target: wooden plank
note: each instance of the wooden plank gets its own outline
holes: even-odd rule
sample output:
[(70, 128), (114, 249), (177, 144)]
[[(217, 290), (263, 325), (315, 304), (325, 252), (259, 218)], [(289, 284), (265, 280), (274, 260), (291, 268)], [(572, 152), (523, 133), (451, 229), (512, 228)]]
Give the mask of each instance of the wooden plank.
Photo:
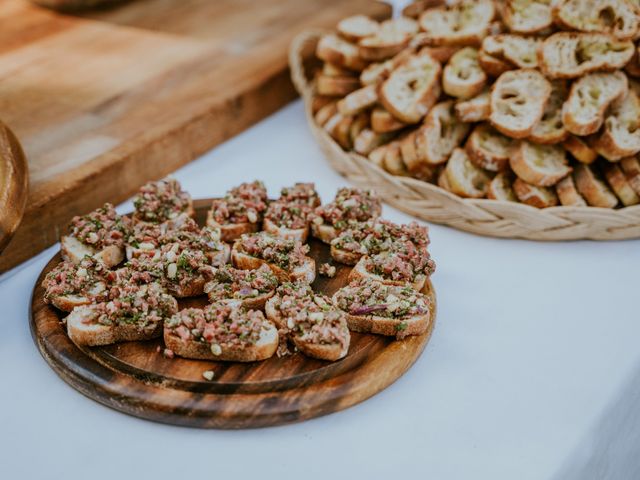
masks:
[(23, 0), (5, 0), (0, 6), (0, 18), (13, 19), (8, 29), (0, 31), (0, 110), (3, 119), (17, 134), (29, 159), (30, 191), (23, 222), (0, 260), (0, 273), (57, 241), (60, 232), (72, 216), (92, 209), (107, 201), (115, 203), (125, 200), (144, 182), (164, 176), (290, 102), (296, 96), (288, 77), (287, 48), (292, 37), (304, 28), (333, 26), (340, 18), (360, 11), (382, 18), (391, 14), (388, 5), (364, 0), (329, 0), (325, 1), (267, 0), (263, 1), (151, 0), (126, 4), (118, 8), (80, 16), (62, 15), (34, 6)]
[[(74, 388), (90, 398), (119, 411), (158, 422), (204, 428), (252, 428), (300, 421), (341, 410), (363, 401), (387, 387), (403, 374), (417, 359), (430, 339), (436, 320), (436, 296), (430, 281), (423, 291), (431, 300), (431, 319), (428, 329), (424, 334), (399, 340), (390, 337), (352, 332), (348, 355), (337, 362), (316, 360), (298, 353), (280, 358), (276, 356), (260, 362), (243, 363), (166, 358), (157, 350), (164, 347), (161, 339), (144, 342), (127, 342), (103, 347), (79, 348), (71, 342), (61, 321), (65, 315), (43, 301), (42, 279), (61, 259), (57, 253), (44, 269), (36, 283), (32, 298), (30, 323), (34, 340), (44, 358), (62, 379)], [(317, 276), (312, 286), (315, 291), (330, 296), (347, 283), (351, 267), (337, 263), (336, 277), (330, 278)], [(318, 265), (331, 260), (329, 246), (315, 239), (310, 239), (311, 254)], [(202, 296), (179, 300), (179, 308), (200, 307), (208, 304), (207, 297)], [(203, 225), (211, 200), (194, 201), (198, 222)], [(202, 375), (207, 369), (215, 372), (214, 381), (206, 381)]]

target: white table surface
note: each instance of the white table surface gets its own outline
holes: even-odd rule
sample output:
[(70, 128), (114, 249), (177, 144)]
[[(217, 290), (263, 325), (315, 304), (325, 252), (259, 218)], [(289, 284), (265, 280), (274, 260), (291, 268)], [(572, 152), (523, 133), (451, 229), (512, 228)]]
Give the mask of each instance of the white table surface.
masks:
[[(294, 425), (246, 431), (197, 430), (157, 424), (120, 414), (84, 397), (58, 378), (42, 359), (31, 338), (27, 320), (31, 291), (39, 272), (55, 250), (55, 246), (0, 279), (1, 333), (0, 343), (0, 477), (7, 479), (111, 478), (137, 472), (154, 479), (205, 478), (228, 474), (264, 478), (302, 474), (302, 478), (361, 478), (500, 479), (640, 479), (640, 447), (638, 409), (640, 402), (640, 316), (638, 312), (640, 241), (543, 243), (483, 238), (433, 224), (431, 250), (438, 267), (433, 279), (440, 304), (435, 332), (423, 355), (403, 377), (377, 396), (345, 411)], [(297, 181), (314, 181), (325, 200), (347, 182), (328, 167), (305, 125), (302, 107), (298, 101), (174, 174), (195, 198), (220, 195), (236, 183), (256, 178), (264, 180), (272, 196), (282, 187)], [(397, 222), (410, 221), (409, 217), (385, 205), (385, 216)], [(122, 212), (132, 208), (129, 202), (119, 207)]]

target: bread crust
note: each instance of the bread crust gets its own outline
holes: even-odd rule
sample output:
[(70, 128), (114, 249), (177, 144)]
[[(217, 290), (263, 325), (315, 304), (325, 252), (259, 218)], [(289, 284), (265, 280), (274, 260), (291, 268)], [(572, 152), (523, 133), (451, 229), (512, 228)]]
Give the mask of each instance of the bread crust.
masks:
[(490, 92), (486, 90), (471, 99), (456, 102), (454, 109), (456, 116), (461, 122), (470, 123), (483, 121), (488, 119), (490, 115)]
[(555, 186), (556, 192), (562, 206), (587, 206), (587, 204), (583, 197), (578, 192), (572, 175), (568, 175), (559, 181)]
[(388, 111), (381, 107), (375, 107), (371, 114), (371, 127), (374, 132), (383, 134), (388, 133), (395, 132), (404, 128), (408, 125), (407, 124), (398, 119)]
[(592, 140), (591, 145), (600, 155), (610, 161), (617, 161), (623, 158), (637, 154), (640, 150), (640, 100), (633, 90), (629, 90), (626, 96), (616, 101), (612, 104), (604, 121), (604, 127), (599, 135)]
[(606, 109), (617, 99), (626, 95), (628, 88), (627, 79), (623, 72), (616, 72), (612, 73), (593, 73), (585, 75), (572, 84), (569, 96), (563, 107), (562, 118), (565, 128), (570, 132), (576, 135), (582, 136), (594, 133), (599, 129), (603, 122)]
[(445, 168), (446, 180), (443, 180), (446, 189), (464, 198), (482, 198), (486, 196), (488, 185), (491, 179), (489, 175), (483, 170), (472, 163), (464, 150), (460, 148), (456, 148), (453, 152)]
[(630, 206), (640, 203), (640, 198), (631, 186), (620, 167), (616, 164), (610, 163), (605, 163), (603, 166), (603, 173), (607, 182), (613, 191), (620, 200), (624, 206)]
[(328, 96), (337, 96), (341, 97), (349, 94), (357, 90), (360, 86), (360, 82), (357, 77), (347, 76), (329, 76), (321, 74), (316, 77), (316, 88), (318, 94)]
[(338, 102), (337, 106), (340, 113), (346, 116), (351, 115), (355, 115), (372, 106), (378, 101), (377, 89), (375, 85), (368, 85), (352, 92)]
[(563, 147), (578, 161), (587, 164), (593, 163), (597, 158), (597, 152), (590, 148), (584, 140), (579, 137), (570, 134), (563, 143)]
[(487, 190), (487, 198), (495, 200), (517, 202), (518, 200), (513, 190), (512, 183), (512, 176), (505, 172), (501, 172), (494, 177), (489, 184)]
[(357, 46), (345, 40), (334, 34), (329, 34), (323, 36), (319, 41), (316, 48), (316, 56), (320, 59), (350, 70), (361, 71), (367, 66), (367, 62), (359, 56), (359, 50)]
[(490, 104), (491, 108), (490, 121), (495, 128), (502, 133), (513, 138), (525, 138), (529, 136), (535, 126), (541, 119), (548, 99), (551, 93), (551, 84), (537, 70), (529, 69), (522, 69), (506, 72), (499, 77), (492, 87)]
[(225, 242), (231, 242), (237, 239), (242, 235), (248, 233), (254, 233), (260, 230), (260, 223), (253, 223), (245, 222), (234, 224), (220, 224), (213, 219), (213, 211), (210, 209), (207, 215), (206, 225), (213, 228), (219, 228), (221, 233), (221, 240)]
[(514, 69), (514, 66), (510, 63), (504, 60), (495, 57), (487, 53), (480, 49), (478, 57), (478, 61), (482, 69), (490, 76), (496, 78), (508, 71)]
[(640, 162), (637, 157), (629, 157), (622, 159), (619, 163), (620, 167), (624, 173), (628, 182), (638, 195), (640, 195)]
[(566, 159), (564, 149), (560, 146), (536, 144), (526, 141), (520, 141), (513, 153), (510, 159), (510, 166), (519, 178), (530, 184), (540, 187), (547, 187), (553, 185), (566, 176), (572, 171)]
[(442, 79), (443, 89), (445, 93), (451, 96), (463, 99), (471, 98), (480, 93), (485, 87), (487, 80), (487, 75), (481, 67), (478, 61), (478, 50), (472, 47), (466, 47), (456, 52), (450, 59), (444, 69)]
[(601, 179), (597, 177), (595, 172), (590, 165), (578, 164), (574, 170), (574, 180), (578, 191), (585, 199), (588, 204), (593, 207), (609, 208), (613, 208), (618, 204), (618, 200), (615, 195)]
[(63, 259), (79, 264), (85, 256), (90, 256), (100, 260), (103, 264), (109, 268), (113, 268), (122, 262), (125, 258), (125, 248), (114, 245), (110, 245), (99, 251), (92, 247), (81, 242), (76, 237), (69, 235), (61, 237), (61, 255)]
[(555, 206), (558, 204), (558, 198), (555, 191), (547, 187), (538, 187), (527, 183), (523, 180), (517, 177), (513, 183), (513, 189), (519, 201), (537, 208), (545, 208)]
[(436, 104), (429, 112), (422, 126), (416, 131), (416, 147), (418, 158), (430, 165), (437, 165), (444, 164), (450, 157), (454, 149), (460, 145), (468, 134), (470, 127), (468, 124), (459, 121), (455, 116), (454, 107), (455, 103), (451, 100)]
[(466, 152), (470, 160), (479, 167), (490, 171), (497, 172), (508, 170), (509, 165), (509, 159), (516, 145), (514, 140), (499, 133), (488, 123), (482, 123), (475, 127), (468, 139), (465, 145)]

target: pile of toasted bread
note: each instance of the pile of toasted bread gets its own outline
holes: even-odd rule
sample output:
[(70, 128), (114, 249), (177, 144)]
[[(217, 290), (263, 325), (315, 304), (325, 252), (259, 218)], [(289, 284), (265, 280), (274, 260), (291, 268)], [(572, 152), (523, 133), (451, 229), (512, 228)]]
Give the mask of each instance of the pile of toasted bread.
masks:
[(356, 152), (391, 174), (411, 177), (435, 184), (463, 198), (484, 198), (525, 203), (538, 208), (562, 206), (624, 207), (640, 203), (640, 65), (639, 57), (640, 3), (636, 0), (420, 0), (409, 5), (398, 18), (379, 22), (359, 14), (339, 21), (336, 32), (320, 37), (315, 54), (324, 64), (315, 74), (311, 108), (315, 121), (345, 150)]

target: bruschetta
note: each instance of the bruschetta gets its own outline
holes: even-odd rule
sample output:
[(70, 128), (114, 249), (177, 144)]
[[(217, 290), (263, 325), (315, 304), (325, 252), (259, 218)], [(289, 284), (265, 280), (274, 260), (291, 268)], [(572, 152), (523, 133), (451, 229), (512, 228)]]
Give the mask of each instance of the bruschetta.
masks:
[(263, 228), (264, 231), (279, 237), (298, 240), (304, 243), (307, 239), (309, 231), (309, 222), (308, 218), (312, 210), (310, 207), (279, 201), (271, 202), (264, 217)]
[(268, 265), (280, 282), (289, 281), (296, 281), (311, 283), (315, 280), (316, 270), (315, 261), (307, 255), (309, 248), (298, 240), (282, 238), (266, 232), (259, 232), (252, 234), (245, 234), (235, 241), (230, 255), (235, 268), (246, 269), (255, 269), (264, 264)]
[(86, 256), (93, 256), (110, 268), (119, 264), (125, 259), (125, 237), (130, 227), (130, 223), (128, 219), (117, 214), (113, 206), (107, 202), (104, 206), (84, 216), (77, 216), (72, 219), (69, 233), (61, 238), (61, 254), (64, 259), (78, 264)]
[(255, 232), (259, 230), (262, 222), (263, 216), (267, 208), (267, 192), (263, 182), (255, 181), (251, 183), (244, 183), (232, 189), (221, 199), (214, 200), (207, 216), (207, 225), (213, 227), (220, 228), (223, 241), (230, 242), (238, 238), (243, 234)]
[(204, 291), (212, 304), (225, 301), (239, 301), (243, 307), (253, 309), (263, 309), (266, 302), (275, 292), (278, 285), (278, 279), (267, 265), (262, 265), (254, 270), (242, 270), (226, 265), (214, 271), (212, 280), (205, 284)]
[(150, 182), (141, 187), (133, 202), (135, 210), (133, 216), (133, 220), (154, 223), (161, 223), (175, 218), (182, 214), (190, 216), (194, 215), (193, 203), (191, 197), (187, 192), (183, 190), (179, 182), (175, 178), (168, 177), (156, 182)]
[(183, 309), (164, 322), (164, 341), (167, 348), (174, 354), (184, 358), (225, 361), (248, 362), (264, 360), (273, 356), (278, 346), (278, 332), (275, 326), (265, 318), (260, 310), (246, 310), (238, 304), (228, 303), (218, 303), (205, 307), (204, 309), (192, 308)]
[(177, 301), (172, 296), (167, 294), (159, 284), (152, 283), (144, 285), (131, 284), (118, 287), (112, 287), (109, 301), (76, 307), (65, 320), (67, 331), (70, 338), (75, 344), (82, 346), (92, 346), (105, 345), (125, 341), (147, 340), (161, 336), (162, 332), (163, 322), (178, 311)]
[(306, 183), (304, 182), (298, 182), (293, 185), (294, 186), (282, 188), (279, 200), (284, 202), (311, 207), (311, 208), (315, 208), (321, 205), (321, 199), (315, 188), (315, 184), (311, 182)]
[(382, 209), (381, 201), (374, 191), (348, 187), (344, 187), (339, 189), (333, 202), (316, 208), (310, 217), (311, 221), (311, 231), (313, 236), (328, 244), (337, 236), (338, 232), (346, 228), (350, 221), (362, 222), (380, 217)]
[(292, 342), (299, 351), (310, 357), (330, 361), (335, 361), (347, 356), (350, 342), (350, 336), (345, 313), (333, 306), (329, 297), (302, 292), (295, 285), (285, 284), (278, 289), (278, 293), (267, 302), (265, 309), (268, 318), (276, 324), (281, 332)]
[(337, 291), (332, 298), (334, 305), (346, 313), (348, 326), (353, 331), (391, 336), (401, 339), (411, 335), (419, 335), (424, 333), (428, 330), (431, 320), (430, 299), (425, 295), (408, 286), (389, 285), (370, 279), (363, 279), (351, 283)]
[(113, 273), (105, 267), (102, 262), (92, 257), (87, 256), (77, 264), (69, 261), (62, 261), (47, 274), (42, 282), (42, 286), (45, 290), (44, 302), (52, 305), (62, 311), (70, 312), (76, 307), (106, 300), (108, 296), (108, 290)]
[(162, 243), (167, 243), (165, 240), (168, 234), (176, 230), (201, 231), (194, 219), (184, 213), (173, 219), (162, 223), (134, 222), (127, 234), (125, 240), (125, 245), (126, 257), (128, 260), (145, 255), (153, 255), (154, 251), (160, 247)]

